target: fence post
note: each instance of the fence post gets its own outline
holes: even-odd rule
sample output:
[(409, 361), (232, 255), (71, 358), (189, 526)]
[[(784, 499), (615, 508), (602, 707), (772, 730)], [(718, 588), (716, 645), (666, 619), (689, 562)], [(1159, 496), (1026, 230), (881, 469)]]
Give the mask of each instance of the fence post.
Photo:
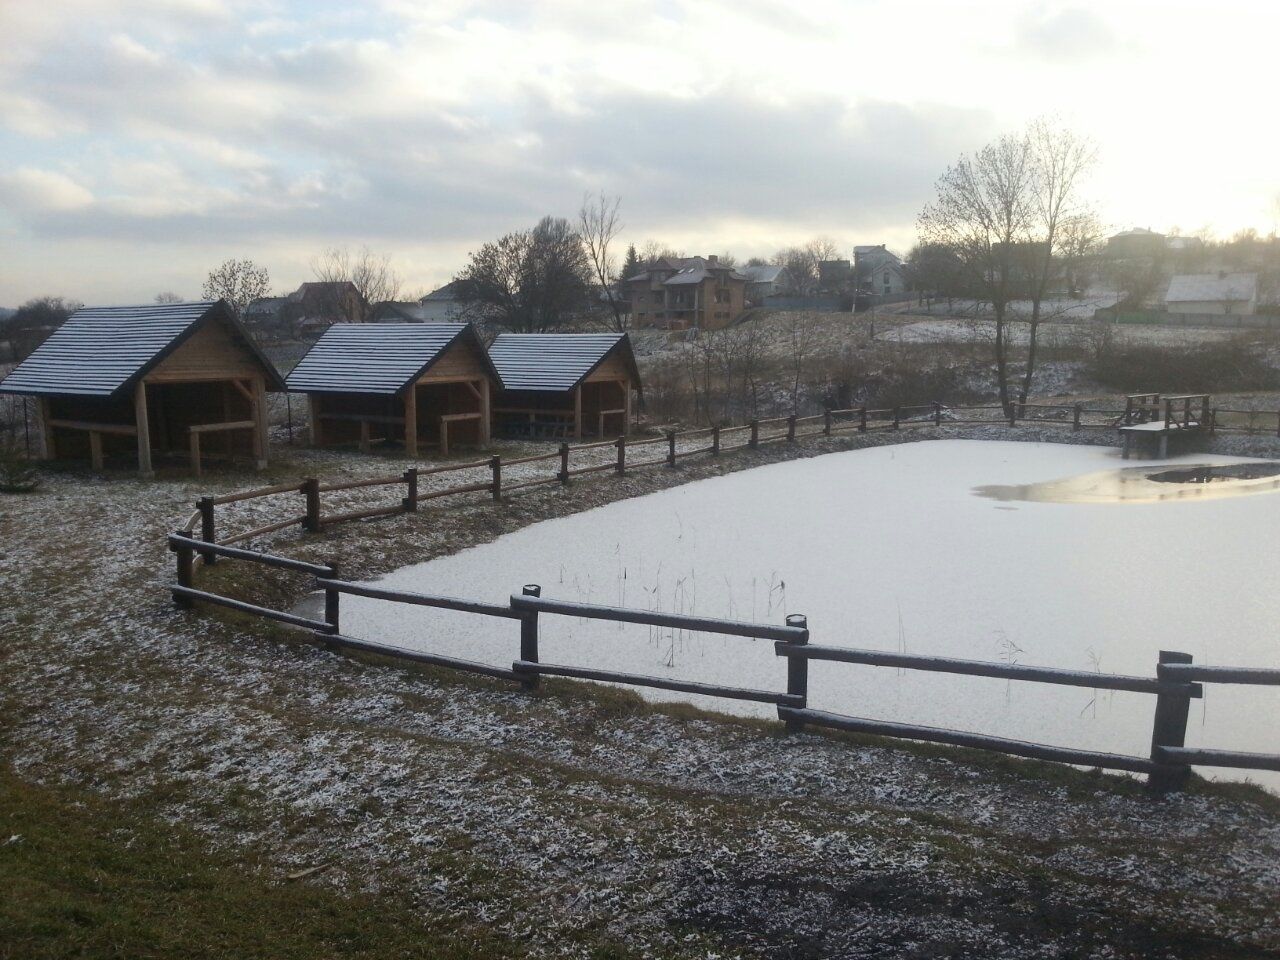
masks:
[(830, 408), (824, 408), (823, 433), (824, 436), (828, 436), (832, 435), (833, 419), (832, 413)]
[(418, 484), (418, 469), (415, 467), (405, 471), (403, 479), (407, 487), (407, 492), (406, 496), (402, 501), (403, 508), (407, 512), (415, 512), (417, 508)]
[[(174, 544), (173, 549), (176, 555), (176, 573), (178, 586), (189, 588), (194, 586), (194, 548), (188, 543)], [(173, 598), (177, 607), (189, 610), (194, 604), (191, 598), (174, 593)], [(185, 538), (190, 535), (179, 529), (176, 534)]]
[(759, 421), (753, 418), (750, 423), (749, 447), (753, 449), (758, 448), (759, 440)]
[(796, 438), (796, 422), (797, 418), (794, 413), (787, 418), (787, 436), (786, 438), (788, 442), (794, 442)]
[(1078, 402), (1073, 405), (1073, 430), (1078, 432), (1081, 428), (1082, 404)]
[(676, 431), (672, 430), (666, 432), (668, 443), (667, 465), (675, 468), (677, 455), (676, 450)]
[(863, 406), (860, 408), (859, 433), (867, 433), (868, 423), (867, 407)]
[(900, 408), (896, 406), (893, 409), (893, 430), (900, 430)]
[(934, 409), (934, 418), (935, 426), (941, 427), (942, 421), (942, 404), (935, 401), (933, 405)]
[(496, 455), (491, 458), (489, 463), (492, 474), (492, 497), (496, 501), (501, 499), (501, 459), (500, 455)]
[(562, 442), (559, 447), (560, 467), (558, 475), (559, 481), (563, 484), (569, 483), (569, 465), (570, 447), (567, 442)]
[[(1008, 419), (1010, 427), (1015, 427), (1018, 414), (1018, 407), (1016, 403), (1010, 403), (1008, 411)], [(1023, 414), (1025, 418), (1025, 409)]]
[[(1148, 787), (1152, 792), (1161, 793), (1178, 789), (1184, 785), (1190, 773), (1190, 767), (1183, 765), (1162, 763), (1159, 759), (1159, 747), (1184, 747), (1191, 696), (1188, 684), (1180, 689), (1176, 691), (1161, 691), (1157, 696), (1153, 725), (1151, 759), (1161, 764), (1160, 769), (1151, 773), (1148, 778)], [(1165, 679), (1159, 665), (1175, 663), (1186, 664), (1193, 662), (1192, 656), (1182, 652), (1160, 651), (1157, 669), (1157, 679)]]
[[(539, 662), (538, 643), (538, 612), (534, 610), (521, 611), (520, 624), (520, 661), (535, 663)], [(537, 674), (526, 674), (521, 681), (525, 688), (531, 690), (539, 686), (539, 678)], [(523, 596), (539, 597), (541, 593), (540, 585), (525, 585), (522, 590)]]
[[(201, 517), (201, 540), (210, 543), (216, 543), (215, 520), (215, 506), (212, 496), (201, 497), (197, 504)], [(208, 550), (201, 553), (203, 565), (213, 565), (217, 559), (216, 555)]]
[(319, 482), (318, 478), (307, 478), (302, 482), (301, 489), (305, 499), (305, 516), (303, 522), (303, 528), (308, 532), (319, 533), (322, 528)]
[(626, 440), (625, 436), (620, 436), (615, 443), (617, 447), (617, 452), (616, 473), (619, 475), (625, 475)]
[[(791, 704), (797, 709), (807, 709), (808, 668), (809, 664), (808, 658), (792, 656), (787, 658), (788, 662), (787, 691), (788, 695), (801, 698), (798, 706)], [(802, 646), (808, 644), (809, 636), (807, 626), (807, 619), (805, 615), (794, 614), (786, 616), (785, 621), (788, 626), (801, 628), (806, 632), (796, 640), (788, 641), (794, 646)], [(801, 732), (804, 728), (804, 722), (799, 720), (786, 720), (786, 728), (788, 732)]]
[[(325, 588), (324, 617), (329, 633), (336, 634), (340, 633), (340, 594), (335, 588)], [(333, 580), (339, 577), (339, 565), (335, 562), (329, 562), (327, 578)]]

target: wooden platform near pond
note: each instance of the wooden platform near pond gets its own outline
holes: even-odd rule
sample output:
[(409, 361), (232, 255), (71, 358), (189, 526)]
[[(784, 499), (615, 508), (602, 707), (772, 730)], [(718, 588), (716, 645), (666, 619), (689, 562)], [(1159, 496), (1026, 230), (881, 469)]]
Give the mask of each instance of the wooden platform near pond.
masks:
[(1174, 435), (1184, 435), (1198, 433), (1213, 426), (1209, 394), (1191, 394), (1162, 397), (1154, 393), (1130, 395), (1126, 396), (1126, 410), (1117, 425), (1123, 439), (1123, 459), (1129, 459), (1134, 442), (1148, 437), (1153, 439), (1156, 456), (1161, 459), (1167, 458), (1169, 438)]

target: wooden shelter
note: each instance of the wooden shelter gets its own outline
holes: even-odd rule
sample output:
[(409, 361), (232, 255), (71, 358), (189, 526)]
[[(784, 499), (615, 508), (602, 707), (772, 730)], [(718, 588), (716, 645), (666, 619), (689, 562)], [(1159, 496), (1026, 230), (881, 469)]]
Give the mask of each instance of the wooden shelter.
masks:
[(628, 334), (505, 334), (498, 336), (488, 351), (502, 381), (502, 392), (494, 411), (500, 425), (511, 432), (543, 437), (582, 437), (585, 432), (604, 437), (611, 429), (624, 436), (632, 424), (632, 392), (640, 389), (640, 376)]
[(365, 451), (373, 440), (402, 437), (406, 454), (416, 457), (422, 441), (437, 443), (443, 455), (459, 440), (488, 444), (490, 437), (490, 396), (498, 377), (475, 329), (470, 323), (333, 324), (287, 377), (288, 390), (309, 395), (312, 445), (358, 442)]
[(190, 457), (192, 469), (199, 475), (203, 456), (250, 457), (261, 470), (268, 458), (266, 392), (283, 390), (284, 384), (272, 364), (262, 355), (225, 301), (87, 308), (76, 312), (0, 383), (0, 392), (37, 397), (46, 459), (87, 459), (99, 471), (108, 457), (136, 454), (138, 469), (143, 476), (153, 475), (153, 455), (178, 454)]

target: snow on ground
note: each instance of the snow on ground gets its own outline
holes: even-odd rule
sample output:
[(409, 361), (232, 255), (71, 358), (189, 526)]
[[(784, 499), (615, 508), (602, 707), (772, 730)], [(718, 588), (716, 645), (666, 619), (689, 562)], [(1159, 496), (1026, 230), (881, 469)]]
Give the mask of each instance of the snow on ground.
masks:
[[(994, 340), (994, 321), (982, 319), (947, 317), (933, 317), (916, 320), (904, 317), (905, 321), (878, 329), (876, 339), (883, 342), (910, 343), (986, 343)], [(1128, 346), (1186, 347), (1228, 339), (1241, 333), (1233, 329), (1148, 325), (1110, 325), (1105, 328), (1113, 337), (1112, 349)], [(1041, 326), (1038, 339), (1040, 344), (1047, 347), (1089, 347), (1101, 328), (1093, 324), (1045, 321)], [(1025, 342), (1029, 333), (1026, 323), (1010, 323), (1009, 335), (1014, 343)]]
[[(41, 492), (0, 501), (0, 757), (24, 778), (68, 782), (143, 805), (284, 874), (300, 867), (327, 866), (307, 881), (407, 898), (427, 917), (459, 916), (525, 943), (535, 957), (600, 957), (596, 934), (627, 944), (629, 956), (811, 958), (837, 956), (946, 956), (1245, 957), (1280, 948), (1273, 917), (1280, 898), (1280, 821), (1265, 803), (1202, 789), (1156, 801), (1123, 784), (1045, 767), (995, 763), (955, 750), (921, 750), (652, 712), (568, 690), (529, 695), (507, 685), (356, 662), (208, 610), (177, 612), (166, 595), (173, 562), (163, 542), (199, 493), (222, 493), (259, 482), (244, 473), (152, 482), (51, 471)], [(606, 474), (492, 503), (481, 494), (407, 515), (334, 528), (317, 537), (287, 530), (254, 544), (316, 561), (337, 557), (349, 576), (366, 578), (584, 509), (777, 460), (924, 439), (934, 432), (821, 439), (615, 477)], [(373, 476), (404, 469), (404, 460), (291, 451), (275, 476)], [(203, 572), (199, 582), (275, 602), (273, 575), (228, 563)], [(1105, 437), (1030, 427), (943, 428), (938, 435), (1107, 442)], [(1272, 439), (1218, 439), (1223, 453), (1276, 452)], [(373, 487), (332, 499), (353, 506), (379, 503), (388, 491)]]
[[(1153, 677), (1159, 649), (1185, 650), (1203, 663), (1269, 667), (1280, 661), (1273, 625), (1280, 617), (1280, 597), (1270, 587), (1280, 575), (1280, 494), (1225, 499), (1219, 487), (1152, 484), (1158, 494), (1191, 496), (1183, 502), (1051, 503), (978, 496), (975, 487), (1036, 483), (1121, 468), (1114, 448), (958, 440), (871, 449), (775, 465), (700, 482), (529, 527), (484, 545), (398, 571), (379, 582), (392, 587), (501, 602), (524, 583), (539, 583), (548, 598), (777, 623), (787, 614), (805, 613), (816, 643)], [(817, 663), (811, 665), (811, 706), (861, 716), (960, 728), (1069, 746), (1144, 755), (1149, 745), (1154, 699), (1146, 695)], [(543, 660), (713, 683), (781, 690), (786, 669), (769, 642), (544, 616)], [(374, 640), (507, 664), (516, 654), (518, 632), (511, 622), (354, 599), (343, 615), (347, 631)], [(1193, 710), (1191, 744), (1260, 751), (1276, 750), (1275, 731), (1261, 721), (1273, 708), (1274, 690), (1218, 687)], [(655, 691), (654, 698), (691, 700), (704, 707), (770, 716), (769, 706)]]

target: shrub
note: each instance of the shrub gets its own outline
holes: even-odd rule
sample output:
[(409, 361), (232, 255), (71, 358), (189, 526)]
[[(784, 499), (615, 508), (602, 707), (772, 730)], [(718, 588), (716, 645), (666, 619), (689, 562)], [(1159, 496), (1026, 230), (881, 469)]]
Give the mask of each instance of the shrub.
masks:
[(1255, 348), (1242, 339), (1217, 343), (1175, 348), (1147, 346), (1131, 346), (1101, 353), (1091, 361), (1089, 372), (1100, 384), (1122, 391), (1155, 390), (1163, 392), (1198, 392), (1209, 393), (1276, 389), (1280, 384), (1280, 375)]
[(0, 492), (9, 493), (21, 493), (35, 491), (39, 486), (41, 481), (33, 464), (22, 455), (10, 440), (0, 437)]

